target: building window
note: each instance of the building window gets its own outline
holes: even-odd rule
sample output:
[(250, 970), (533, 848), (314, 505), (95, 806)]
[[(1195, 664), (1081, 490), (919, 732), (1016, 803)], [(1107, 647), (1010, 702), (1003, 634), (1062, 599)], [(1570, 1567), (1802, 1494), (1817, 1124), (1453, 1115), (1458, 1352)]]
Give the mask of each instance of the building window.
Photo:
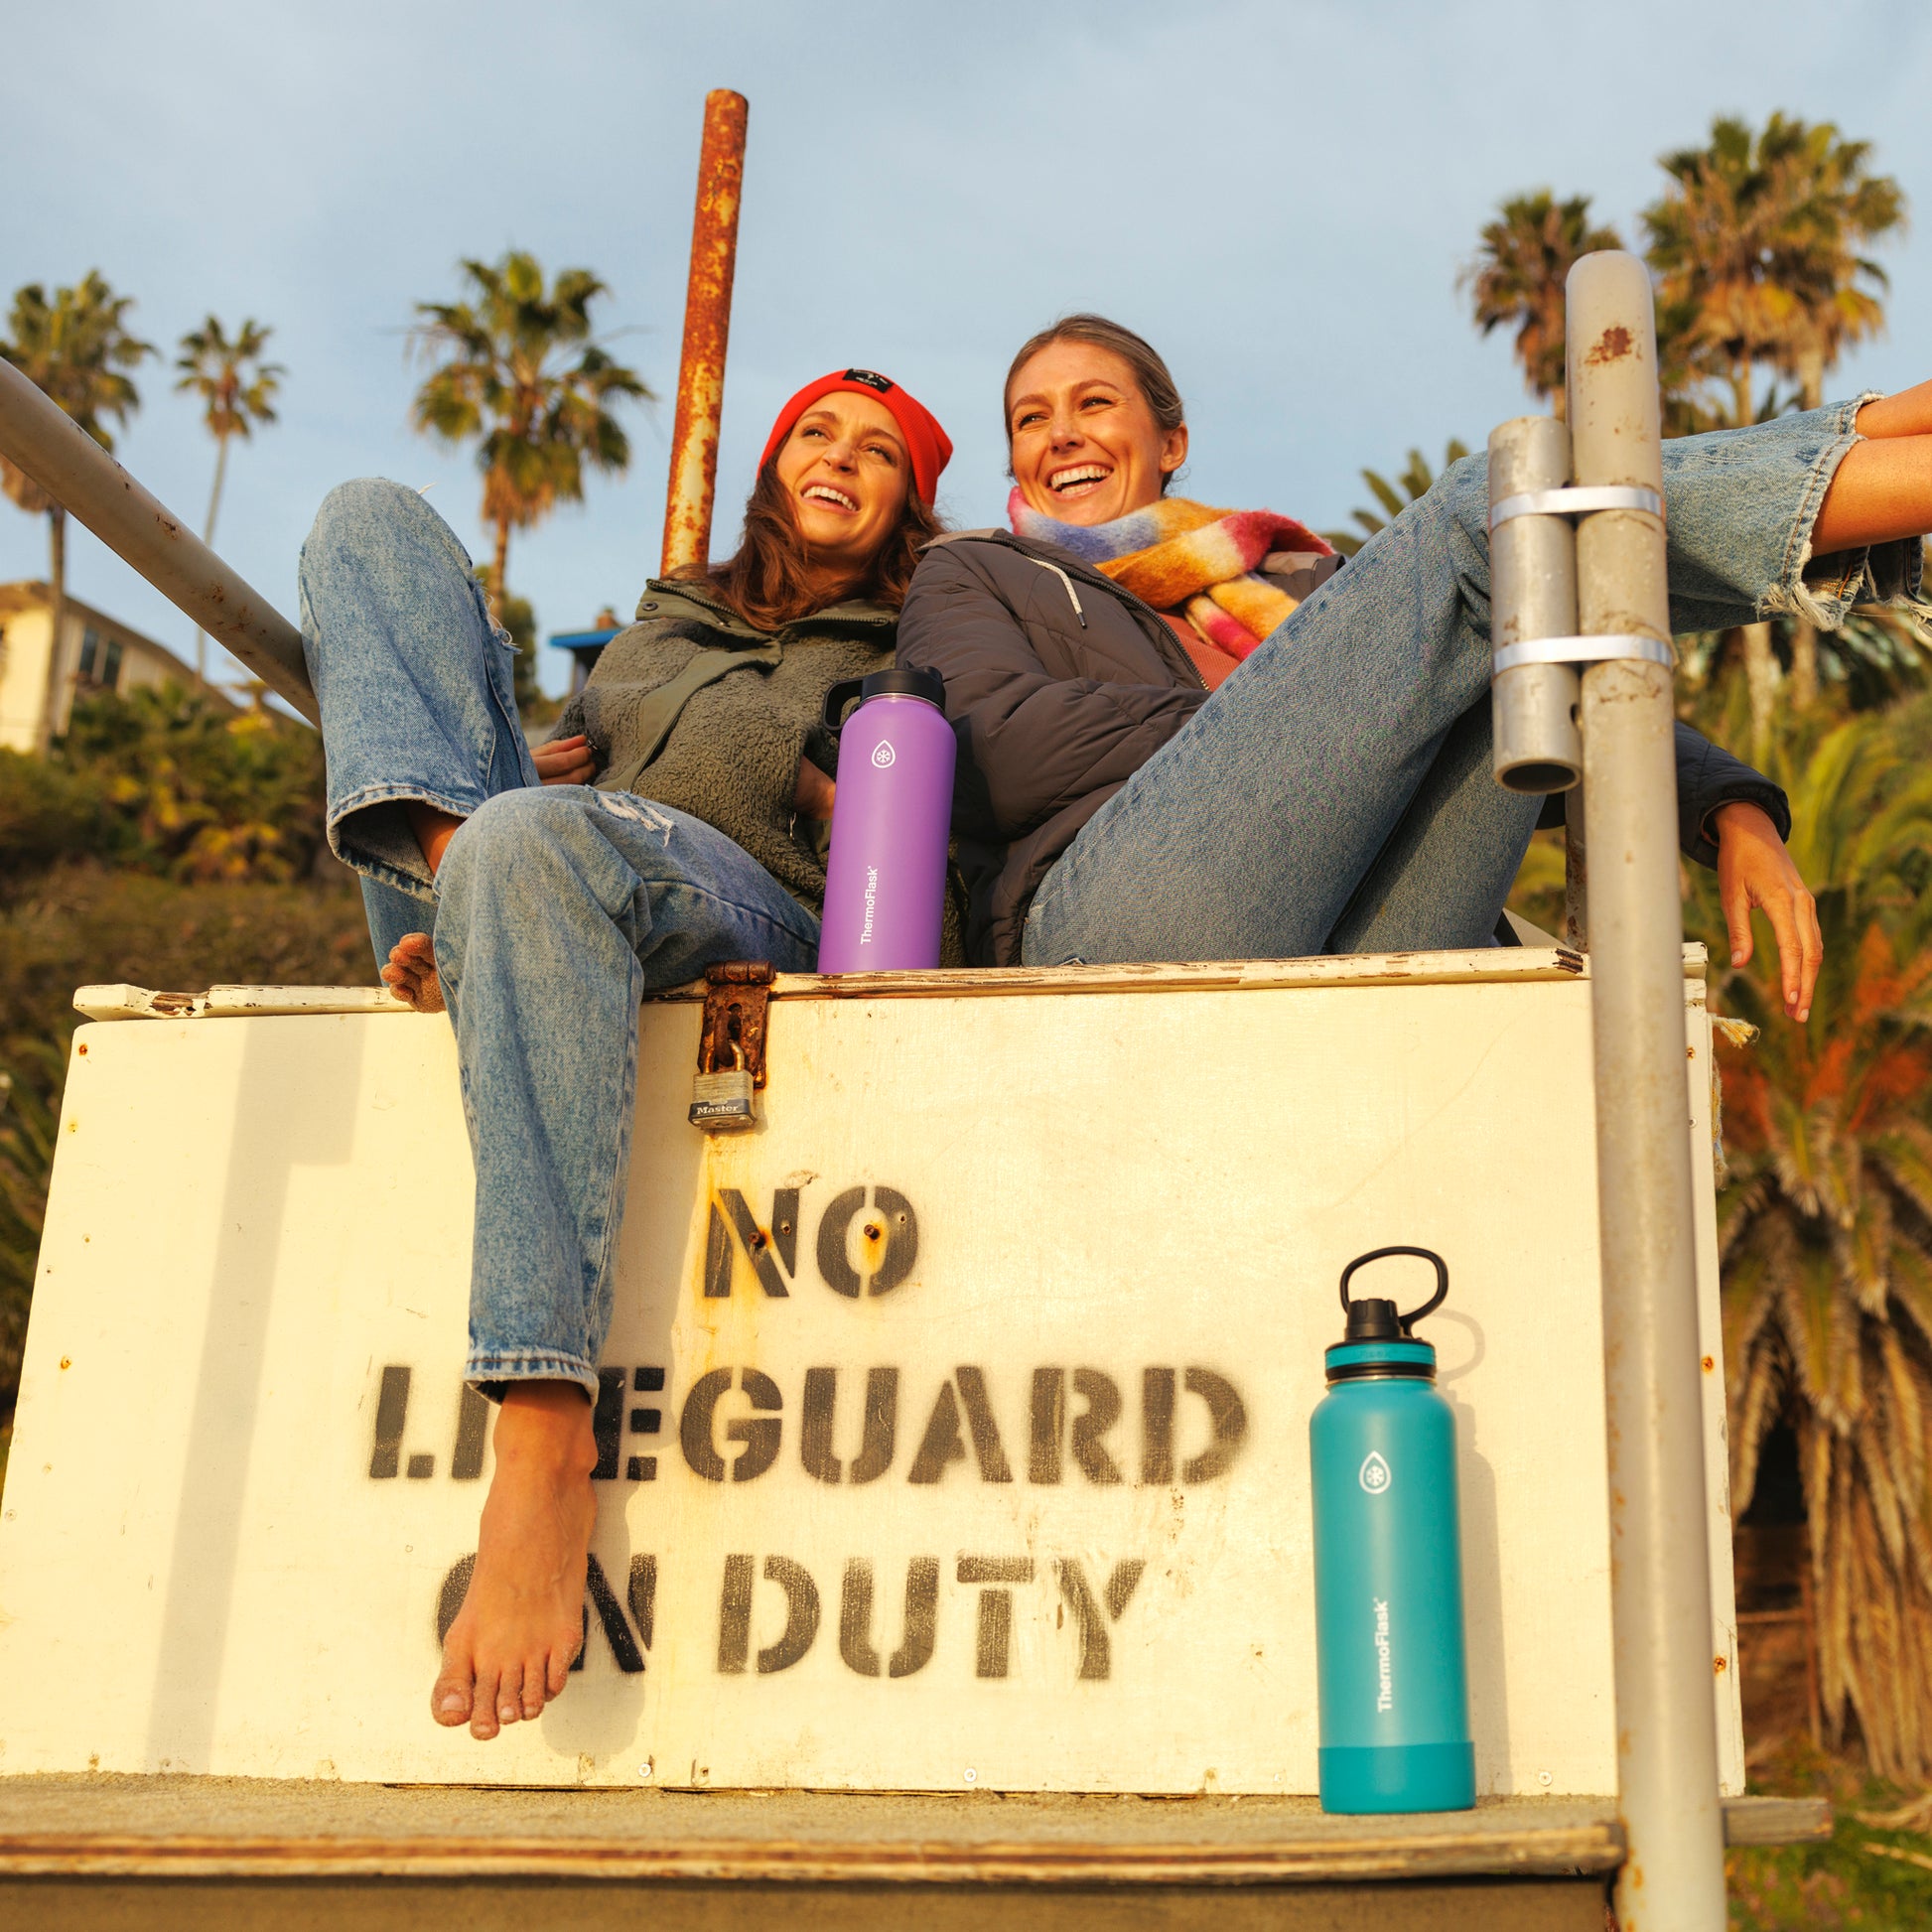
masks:
[(78, 665), (78, 673), (81, 679), (93, 679), (95, 672), (100, 640), (98, 632), (91, 627), (84, 630)]
[(106, 645), (104, 661), (100, 675), (100, 680), (104, 688), (110, 690), (116, 690), (123, 657), (123, 643), (118, 639), (109, 639)]

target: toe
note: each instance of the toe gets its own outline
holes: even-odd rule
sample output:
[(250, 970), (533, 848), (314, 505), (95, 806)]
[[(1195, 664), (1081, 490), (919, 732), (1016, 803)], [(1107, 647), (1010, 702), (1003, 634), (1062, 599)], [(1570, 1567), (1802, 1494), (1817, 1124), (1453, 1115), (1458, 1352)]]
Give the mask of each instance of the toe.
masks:
[(523, 1668), (519, 1663), (505, 1668), (499, 1678), (496, 1695), (496, 1710), (499, 1724), (506, 1726), (520, 1721), (523, 1715)]
[(522, 1670), (521, 1716), (527, 1721), (533, 1721), (541, 1716), (546, 1702), (547, 1670), (545, 1659), (541, 1655), (525, 1660)]
[(500, 1726), (498, 1713), (499, 1699), (499, 1673), (493, 1669), (478, 1669), (470, 1726), (473, 1736), (481, 1740), (494, 1738)]
[(447, 1656), (432, 1691), (432, 1715), (438, 1724), (448, 1726), (458, 1726), (469, 1723), (473, 1704), (473, 1677), (468, 1661)]

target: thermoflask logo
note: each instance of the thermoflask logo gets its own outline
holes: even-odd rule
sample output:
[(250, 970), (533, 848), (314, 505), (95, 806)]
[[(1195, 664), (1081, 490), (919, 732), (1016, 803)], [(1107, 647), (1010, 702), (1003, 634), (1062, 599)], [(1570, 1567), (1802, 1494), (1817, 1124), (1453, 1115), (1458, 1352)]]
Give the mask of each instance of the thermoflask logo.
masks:
[(896, 762), (896, 753), (890, 742), (882, 741), (875, 749), (872, 755), (872, 763), (879, 768), (889, 768)]
[(1379, 1452), (1371, 1451), (1361, 1464), (1358, 1480), (1363, 1490), (1372, 1495), (1378, 1495), (1385, 1492), (1391, 1484), (1392, 1474), (1388, 1464)]

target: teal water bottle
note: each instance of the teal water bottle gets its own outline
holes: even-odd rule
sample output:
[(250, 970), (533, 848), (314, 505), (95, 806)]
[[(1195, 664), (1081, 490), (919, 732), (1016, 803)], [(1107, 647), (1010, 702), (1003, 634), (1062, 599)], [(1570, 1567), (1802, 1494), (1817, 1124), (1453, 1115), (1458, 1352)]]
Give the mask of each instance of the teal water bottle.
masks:
[[(1435, 1390), (1436, 1351), (1413, 1335), (1414, 1323), (1444, 1303), (1449, 1272), (1442, 1258), (1426, 1248), (1381, 1248), (1350, 1263), (1340, 1278), (1345, 1339), (1324, 1351), (1328, 1392), (1311, 1418), (1319, 1703), (1319, 1791), (1323, 1811), (1349, 1814), (1460, 1810), (1474, 1805), (1474, 1767), (1467, 1709), (1454, 1426), (1450, 1405)], [(1437, 1292), (1422, 1308), (1400, 1315), (1393, 1300), (1349, 1299), (1349, 1281), (1364, 1265), (1396, 1255), (1418, 1256), (1435, 1264)]]

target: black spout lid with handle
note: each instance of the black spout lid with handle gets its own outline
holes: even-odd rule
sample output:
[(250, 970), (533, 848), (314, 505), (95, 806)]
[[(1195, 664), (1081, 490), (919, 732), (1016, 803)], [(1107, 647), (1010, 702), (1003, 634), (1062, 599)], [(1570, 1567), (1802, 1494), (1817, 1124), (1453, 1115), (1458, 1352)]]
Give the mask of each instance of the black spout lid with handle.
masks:
[(835, 733), (841, 728), (845, 707), (856, 697), (863, 702), (879, 696), (908, 696), (922, 700), (943, 711), (945, 691), (943, 680), (938, 673), (929, 669), (896, 665), (860, 679), (846, 679), (832, 686), (827, 693), (824, 706), (824, 724)]
[[(1373, 1251), (1352, 1261), (1341, 1275), (1340, 1297), (1346, 1315), (1344, 1339), (1324, 1351), (1328, 1382), (1385, 1377), (1417, 1377), (1434, 1380), (1436, 1353), (1430, 1344), (1414, 1337), (1414, 1324), (1441, 1305), (1448, 1293), (1448, 1264), (1433, 1251), (1413, 1246), (1390, 1246)], [(1436, 1292), (1424, 1305), (1404, 1314), (1394, 1300), (1378, 1298), (1349, 1299), (1348, 1284), (1358, 1270), (1372, 1262), (1401, 1254), (1431, 1261), (1437, 1274)]]

